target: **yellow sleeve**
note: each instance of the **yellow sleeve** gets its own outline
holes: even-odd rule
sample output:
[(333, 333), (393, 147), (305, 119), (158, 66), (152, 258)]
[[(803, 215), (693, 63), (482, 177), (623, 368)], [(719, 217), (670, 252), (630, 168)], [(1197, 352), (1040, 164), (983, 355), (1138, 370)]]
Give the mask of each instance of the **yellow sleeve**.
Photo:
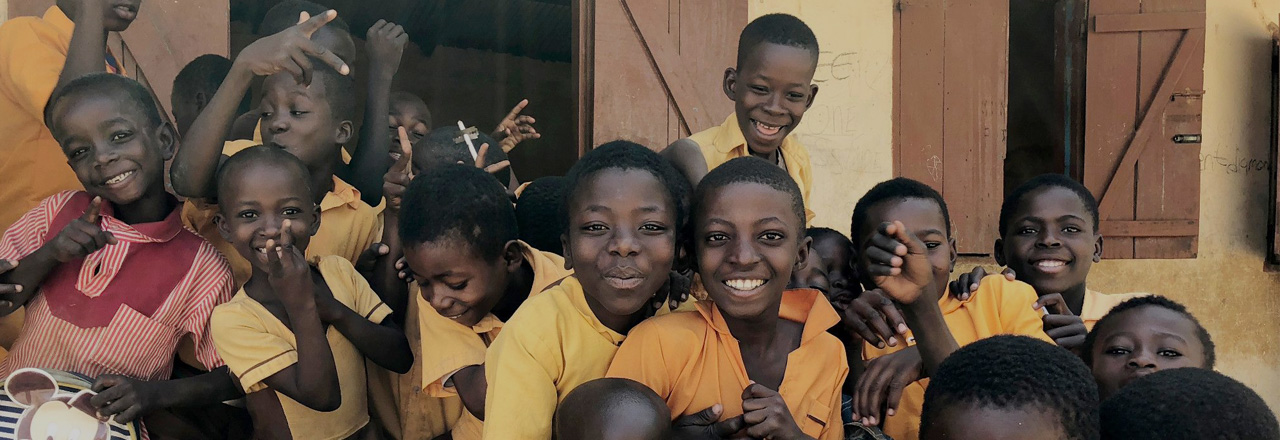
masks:
[(45, 107), (54, 90), (66, 59), (66, 49), (56, 45), (52, 35), (42, 35), (42, 31), (36, 27), (39, 22), (37, 18), (20, 17), (0, 25), (0, 86), (7, 95), (16, 98), (21, 109), (34, 119), (43, 120)]
[(1001, 322), (1001, 333), (1023, 335), (1043, 340), (1050, 343), (1055, 343), (1044, 331), (1043, 326), (1042, 313), (1032, 308), (1038, 297), (1033, 287), (1021, 281), (1009, 281), (1002, 279), (995, 279), (1001, 298), (999, 313)]
[(222, 153), (225, 156), (229, 157), (243, 150), (261, 144), (261, 141), (247, 140), (240, 139), (240, 140), (225, 141)]
[(486, 397), (486, 417), (483, 439), (488, 440), (530, 439), (551, 439), (553, 418), (558, 401), (556, 382), (563, 370), (562, 359), (551, 344), (556, 344), (554, 336), (539, 334), (538, 329), (554, 328), (553, 323), (542, 323), (517, 320), (523, 316), (517, 314), (498, 336), (487, 352), (485, 369), (488, 386)]
[[(670, 369), (680, 370), (684, 365), (683, 363), (668, 363), (661, 323), (665, 320), (658, 318), (649, 318), (638, 325), (630, 332), (626, 340), (619, 348), (613, 359), (605, 377), (613, 377), (631, 379), (647, 386), (665, 401), (669, 399), (673, 390)], [(687, 344), (693, 341), (669, 341), (673, 344)]]
[(296, 363), (298, 359), (296, 348), (285, 339), (267, 332), (254, 317), (237, 304), (227, 304), (216, 308), (211, 317), (211, 330), (215, 347), (230, 371), (237, 377), (244, 392), (252, 393), (266, 388), (265, 379)]
[(335, 298), (342, 302), (358, 314), (372, 322), (380, 324), (391, 313), (390, 309), (372, 289), (366, 280), (356, 270), (351, 262), (339, 256), (326, 256), (321, 259), (322, 272), (335, 271), (339, 273), (344, 285), (340, 286), (330, 286)]
[(418, 298), (409, 300), (418, 302), (418, 320), (420, 332), (420, 344), (422, 356), (418, 361), (421, 367), (422, 391), (433, 397), (448, 397), (457, 395), (456, 389), (444, 387), (443, 382), (445, 377), (467, 366), (484, 364), (487, 348), (478, 335), (470, 329), (441, 316), (418, 294), (416, 289), (410, 290)]

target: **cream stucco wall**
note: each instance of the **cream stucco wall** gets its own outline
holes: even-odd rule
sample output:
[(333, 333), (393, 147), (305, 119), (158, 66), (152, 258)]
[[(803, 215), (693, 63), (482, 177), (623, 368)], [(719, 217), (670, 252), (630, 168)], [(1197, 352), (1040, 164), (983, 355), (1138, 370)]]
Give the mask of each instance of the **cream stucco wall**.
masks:
[[(1200, 256), (1193, 260), (1111, 260), (1095, 266), (1090, 278), (1091, 287), (1108, 292), (1150, 291), (1166, 295), (1186, 304), (1214, 335), (1218, 348), (1218, 370), (1239, 379), (1260, 393), (1274, 409), (1280, 409), (1280, 275), (1264, 272), (1269, 176), (1265, 170), (1245, 170), (1239, 161), (1269, 160), (1270, 30), (1280, 13), (1280, 0), (1208, 0), (1202, 171)], [(810, 149), (816, 170), (813, 208), (818, 214), (815, 224), (847, 231), (852, 203), (874, 183), (891, 177), (892, 138), (890, 113), (892, 105), (892, 0), (751, 0), (751, 17), (777, 11), (796, 14), (814, 28), (823, 51), (816, 79), (822, 90), (796, 133)], [(974, 259), (962, 263), (957, 270), (992, 262)]]

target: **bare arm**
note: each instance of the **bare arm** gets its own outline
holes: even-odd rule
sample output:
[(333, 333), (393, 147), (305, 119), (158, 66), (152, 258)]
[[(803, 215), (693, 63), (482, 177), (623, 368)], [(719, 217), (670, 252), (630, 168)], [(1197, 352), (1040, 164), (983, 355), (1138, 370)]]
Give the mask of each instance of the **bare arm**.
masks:
[(345, 336), (348, 340), (370, 360), (382, 367), (399, 374), (408, 372), (413, 362), (413, 356), (404, 332), (389, 319), (384, 319), (381, 324), (376, 324), (335, 300), (327, 299), (324, 306), (323, 319)]
[(472, 365), (463, 368), (456, 372), (451, 378), (453, 385), (466, 409), (478, 419), (485, 420), (485, 398), (488, 386), (485, 374), (484, 365)]
[(87, 74), (103, 72), (106, 61), (105, 54), (107, 32), (105, 28), (104, 19), (103, 2), (82, 1), (78, 6), (75, 17), (71, 17), (75, 24), (66, 59), (55, 89), (60, 89), (69, 82)]
[(360, 191), (362, 200), (371, 206), (377, 206), (382, 198), (382, 182), (380, 178), (389, 166), (390, 131), (387, 124), (391, 85), (400, 63), (403, 49), (408, 37), (401, 26), (380, 20), (368, 30), (366, 50), (370, 55), (370, 75), (367, 87), (367, 103), (358, 137), (358, 143), (351, 152), (352, 158), (347, 170), (348, 175), (342, 177)]
[(675, 168), (681, 172), (690, 182), (695, 187), (708, 172), (708, 165), (700, 147), (693, 141), (686, 138), (676, 141), (663, 150), (659, 154), (669, 160)]
[(212, 198), (217, 190), (214, 181), (217, 167), (222, 155), (222, 148), (236, 118), (237, 107), (248, 89), (254, 76), (252, 71), (237, 58), (226, 78), (203, 111), (199, 115), (183, 138), (182, 147), (176, 152), (171, 168), (171, 180), (174, 191), (183, 196), (194, 198)]

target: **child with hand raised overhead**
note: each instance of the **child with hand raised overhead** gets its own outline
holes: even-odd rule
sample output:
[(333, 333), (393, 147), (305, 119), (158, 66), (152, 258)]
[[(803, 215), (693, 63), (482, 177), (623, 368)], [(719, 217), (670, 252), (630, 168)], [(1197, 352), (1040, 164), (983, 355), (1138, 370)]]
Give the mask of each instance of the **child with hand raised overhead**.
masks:
[(348, 438), (368, 426), (365, 357), (386, 369), (404, 373), (414, 361), (404, 333), (388, 317), (391, 312), (349, 261), (337, 256), (326, 256), (313, 263), (304, 258), (304, 251), (320, 225), (320, 209), (313, 201), (306, 164), (281, 149), (261, 146), (240, 151), (218, 169), (219, 212), (214, 219), (222, 236), (252, 265), (252, 275), (232, 300), (214, 310), (211, 325), (216, 346), (246, 393), (256, 432), (262, 438)]

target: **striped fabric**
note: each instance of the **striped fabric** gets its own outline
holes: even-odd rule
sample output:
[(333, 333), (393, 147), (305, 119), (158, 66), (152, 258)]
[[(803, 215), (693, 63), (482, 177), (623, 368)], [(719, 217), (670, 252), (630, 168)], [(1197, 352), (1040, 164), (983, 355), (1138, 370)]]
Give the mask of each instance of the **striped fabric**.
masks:
[[(111, 216), (111, 207), (104, 203), (100, 225), (115, 236), (119, 244), (108, 246), (82, 259), (57, 266), (41, 284), (39, 293), (27, 304), (26, 323), (9, 356), (0, 363), (0, 378), (22, 367), (65, 370), (95, 378), (104, 374), (117, 374), (148, 381), (169, 379), (180, 338), (191, 337), (195, 343), (197, 360), (208, 370), (224, 365), (213, 345), (208, 321), (214, 307), (232, 297), (231, 273), (224, 259), (212, 246), (182, 226), (178, 209), (163, 221), (130, 226)], [(12, 225), (0, 241), (0, 259), (22, 259), (50, 241), (64, 226), (82, 215), (91, 198), (82, 191), (68, 191), (53, 195)]]

